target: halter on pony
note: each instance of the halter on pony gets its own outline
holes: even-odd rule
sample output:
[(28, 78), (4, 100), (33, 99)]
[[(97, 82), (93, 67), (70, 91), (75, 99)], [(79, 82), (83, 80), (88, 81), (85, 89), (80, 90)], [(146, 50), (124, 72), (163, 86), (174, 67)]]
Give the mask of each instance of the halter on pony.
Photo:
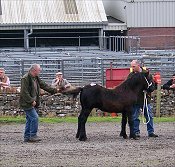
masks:
[(149, 87), (153, 84), (151, 83), (153, 82), (149, 83), (146, 77), (144, 77), (148, 85), (147, 89), (149, 89)]

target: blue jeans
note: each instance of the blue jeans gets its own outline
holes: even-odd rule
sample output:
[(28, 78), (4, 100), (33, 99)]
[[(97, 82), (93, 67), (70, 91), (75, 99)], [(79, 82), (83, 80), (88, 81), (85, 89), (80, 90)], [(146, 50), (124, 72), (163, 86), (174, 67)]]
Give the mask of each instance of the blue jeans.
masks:
[(28, 139), (32, 137), (37, 135), (38, 127), (38, 116), (37, 112), (35, 108), (30, 108), (32, 109), (24, 110), (26, 114), (26, 122), (24, 136), (25, 139)]
[[(143, 109), (143, 105), (134, 105), (133, 107), (133, 111), (132, 115), (133, 119), (134, 123), (133, 121), (134, 126), (133, 128), (134, 134), (140, 134), (140, 128), (139, 130), (140, 121), (139, 119), (140, 109)], [(147, 129), (148, 135), (152, 133), (154, 133), (153, 120), (153, 116), (152, 109), (150, 104), (148, 104), (147, 107), (148, 107), (148, 114), (147, 113), (147, 110), (145, 106), (144, 111), (144, 116), (146, 119), (147, 122), (149, 119), (148, 120), (148, 115), (149, 113), (150, 120), (148, 123), (147, 124)]]

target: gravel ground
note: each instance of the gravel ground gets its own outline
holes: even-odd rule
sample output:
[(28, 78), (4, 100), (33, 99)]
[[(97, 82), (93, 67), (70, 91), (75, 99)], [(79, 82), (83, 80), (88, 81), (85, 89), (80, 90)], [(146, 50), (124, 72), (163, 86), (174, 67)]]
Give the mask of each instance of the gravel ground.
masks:
[(30, 167), (34, 166), (39, 167), (56, 167), (65, 166), (67, 167), (72, 166), (105, 167), (136, 167), (175, 167), (175, 123), (161, 123), (155, 124), (156, 133), (160, 136), (157, 138), (148, 138), (145, 125), (141, 124), (141, 136), (140, 140), (123, 139), (119, 137), (120, 127), (120, 123), (87, 123), (86, 125), (88, 141), (84, 142), (81, 142), (75, 138), (77, 124), (71, 123), (60, 123), (58, 124), (40, 124), (38, 134), (43, 140), (38, 143), (23, 143), (23, 134), (24, 124), (20, 124), (0, 125), (0, 167), (12, 167), (21, 166)]

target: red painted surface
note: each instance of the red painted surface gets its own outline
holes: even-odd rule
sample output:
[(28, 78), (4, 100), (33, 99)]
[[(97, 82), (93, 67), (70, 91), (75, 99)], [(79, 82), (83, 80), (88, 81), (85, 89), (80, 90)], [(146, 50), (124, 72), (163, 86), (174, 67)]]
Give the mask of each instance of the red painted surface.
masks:
[(126, 79), (130, 72), (130, 68), (110, 68), (112, 69), (107, 69), (106, 72), (106, 88), (114, 88), (114, 87), (119, 85), (120, 84)]
[(160, 72), (156, 72), (153, 77), (155, 82), (155, 83), (160, 84), (161, 84), (161, 77)]
[[(113, 88), (119, 85), (126, 79), (130, 72), (130, 68), (112, 68), (112, 65), (111, 68), (106, 70), (106, 88)], [(113, 117), (117, 116), (117, 114), (115, 113), (111, 113), (112, 118)]]

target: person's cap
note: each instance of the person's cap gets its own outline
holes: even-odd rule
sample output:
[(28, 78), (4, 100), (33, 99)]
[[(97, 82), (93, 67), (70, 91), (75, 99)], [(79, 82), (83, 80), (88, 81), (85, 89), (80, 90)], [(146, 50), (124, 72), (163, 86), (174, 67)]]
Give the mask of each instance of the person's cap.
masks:
[(63, 75), (62, 72), (58, 72), (58, 73), (55, 74), (57, 75)]

